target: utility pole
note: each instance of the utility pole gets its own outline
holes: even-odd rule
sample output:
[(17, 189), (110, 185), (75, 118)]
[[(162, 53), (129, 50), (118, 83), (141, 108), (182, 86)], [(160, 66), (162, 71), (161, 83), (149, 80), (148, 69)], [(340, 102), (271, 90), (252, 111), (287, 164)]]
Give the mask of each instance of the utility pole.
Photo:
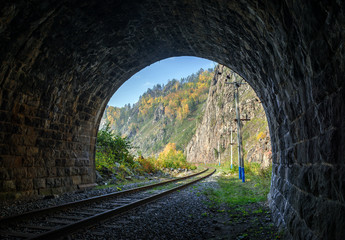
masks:
[(230, 129), (231, 133), (231, 138), (230, 142), (231, 148), (231, 166), (230, 166), (232, 170), (233, 166), (233, 148), (232, 144), (233, 146), (232, 138), (233, 140), (232, 133), (233, 135), (232, 125), (231, 127), (231, 131)]
[(244, 166), (242, 154), (242, 145), (241, 126), (240, 115), (239, 104), (238, 89), (240, 85), (239, 83), (235, 82), (234, 81), (235, 92), (234, 96), (235, 94), (236, 111), (237, 129), (238, 147), (238, 151), (239, 169), (239, 178), (243, 180), (241, 181), (244, 182), (245, 181), (244, 170)]
[(239, 171), (239, 179), (242, 179), (242, 182), (245, 182), (245, 175), (244, 164), (243, 155), (242, 144), (241, 125), (241, 121), (248, 121), (251, 119), (242, 119), (240, 118), (239, 99), (239, 92), (238, 88), (241, 87), (239, 86), (246, 83), (238, 82), (232, 82), (227, 84), (233, 84), (235, 88), (234, 94), (236, 107), (236, 117), (235, 121), (237, 122), (237, 133), (238, 147), (238, 151)]
[(220, 150), (219, 139), (218, 142), (218, 155), (219, 167), (221, 165), (220, 156)]

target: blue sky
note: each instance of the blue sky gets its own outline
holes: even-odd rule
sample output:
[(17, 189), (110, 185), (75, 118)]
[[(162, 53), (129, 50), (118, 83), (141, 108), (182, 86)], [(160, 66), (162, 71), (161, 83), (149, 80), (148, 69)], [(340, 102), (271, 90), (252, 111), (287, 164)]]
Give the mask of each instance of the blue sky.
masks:
[(197, 72), (201, 68), (207, 70), (208, 68), (212, 68), (217, 64), (214, 62), (206, 59), (194, 57), (189, 57), (186, 56), (182, 57), (174, 57), (165, 59), (157, 62), (145, 68), (134, 75), (128, 80), (117, 90), (108, 103), (111, 106), (122, 107), (126, 104), (130, 103), (133, 104), (137, 102), (139, 98), (147, 89), (152, 87), (157, 84), (166, 84), (170, 80), (175, 79), (179, 80), (182, 78)]

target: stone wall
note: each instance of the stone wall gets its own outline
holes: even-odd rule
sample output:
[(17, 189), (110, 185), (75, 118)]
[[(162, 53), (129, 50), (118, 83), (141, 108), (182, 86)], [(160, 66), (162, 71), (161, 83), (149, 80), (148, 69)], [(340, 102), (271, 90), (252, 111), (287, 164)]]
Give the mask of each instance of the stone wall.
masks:
[(297, 1), (259, 1), (189, 0), (99, 1), (63, 0), (59, 1), (19, 0), (15, 1), (5, 0), (0, 2), (0, 196), (20, 196), (75, 189), (78, 184), (93, 183), (94, 148), (98, 125), (107, 102), (118, 87), (132, 75), (152, 63), (171, 56), (191, 55), (210, 59), (230, 67), (249, 82), (262, 102), (266, 112), (271, 135), (273, 159), (273, 176), (270, 197), (270, 205), (278, 225), (286, 226), (293, 239), (341, 239), (345, 234), (345, 171), (343, 150), (345, 146), (345, 91), (345, 51), (344, 47), (345, 31), (345, 3), (339, 0), (319, 1), (315, 0)]

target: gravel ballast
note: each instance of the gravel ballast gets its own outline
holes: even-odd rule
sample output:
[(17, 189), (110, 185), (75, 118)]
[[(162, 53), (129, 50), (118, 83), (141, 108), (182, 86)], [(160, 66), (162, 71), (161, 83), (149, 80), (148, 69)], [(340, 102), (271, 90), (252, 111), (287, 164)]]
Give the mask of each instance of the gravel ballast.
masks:
[[(0, 206), (0, 216), (3, 217), (20, 214), (30, 211), (59, 205), (64, 204), (75, 201), (86, 199), (90, 197), (98, 196), (116, 192), (120, 190), (125, 190), (138, 187), (143, 185), (143, 184), (147, 185), (156, 183), (161, 181), (158, 179), (149, 180), (144, 182), (138, 183), (134, 183), (123, 185), (119, 185), (119, 187), (111, 187), (102, 189), (98, 189), (88, 190), (72, 193), (66, 193), (61, 195), (49, 196), (45, 198), (37, 199), (31, 199), (27, 201), (23, 200), (18, 201), (14, 201), (2, 202)], [(163, 181), (168, 180), (164, 179)]]
[(210, 239), (212, 235), (209, 230), (209, 226), (212, 225), (212, 220), (209, 216), (209, 210), (206, 204), (207, 200), (206, 196), (202, 194), (203, 190), (207, 187), (217, 187), (215, 180), (211, 177), (185, 189), (133, 210), (119, 217), (108, 220), (88, 230), (73, 235), (70, 239), (158, 239), (162, 240), (167, 239)]
[[(99, 224), (66, 237), (63, 239), (157, 239), (161, 240), (186, 239), (190, 240), (197, 239), (277, 239), (276, 234), (277, 230), (273, 225), (270, 219), (270, 214), (268, 208), (261, 203), (252, 204), (240, 207), (246, 210), (242, 212), (259, 212), (256, 214), (243, 214), (235, 208), (231, 208), (224, 206), (216, 206), (210, 202), (204, 193), (208, 188), (218, 188), (217, 180), (217, 176), (211, 176), (205, 180), (153, 202), (137, 208), (119, 216), (107, 220)], [(12, 204), (8, 203), (0, 207), (1, 215), (5, 216), (17, 214), (31, 210), (52, 206), (86, 198), (93, 196), (105, 194), (116, 191), (116, 187), (106, 189), (85, 191), (81, 193), (73, 193), (65, 194), (53, 199), (44, 199), (28, 202), (16, 202)], [(121, 186), (122, 190), (136, 187), (138, 183), (134, 183), (125, 186)], [(153, 180), (147, 183), (151, 183), (158, 182)]]

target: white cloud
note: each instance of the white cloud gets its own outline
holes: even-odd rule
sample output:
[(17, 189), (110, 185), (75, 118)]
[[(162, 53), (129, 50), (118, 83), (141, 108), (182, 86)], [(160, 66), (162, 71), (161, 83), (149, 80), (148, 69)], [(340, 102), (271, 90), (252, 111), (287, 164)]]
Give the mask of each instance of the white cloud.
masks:
[(145, 82), (144, 85), (146, 87), (152, 86), (154, 84), (150, 82)]

